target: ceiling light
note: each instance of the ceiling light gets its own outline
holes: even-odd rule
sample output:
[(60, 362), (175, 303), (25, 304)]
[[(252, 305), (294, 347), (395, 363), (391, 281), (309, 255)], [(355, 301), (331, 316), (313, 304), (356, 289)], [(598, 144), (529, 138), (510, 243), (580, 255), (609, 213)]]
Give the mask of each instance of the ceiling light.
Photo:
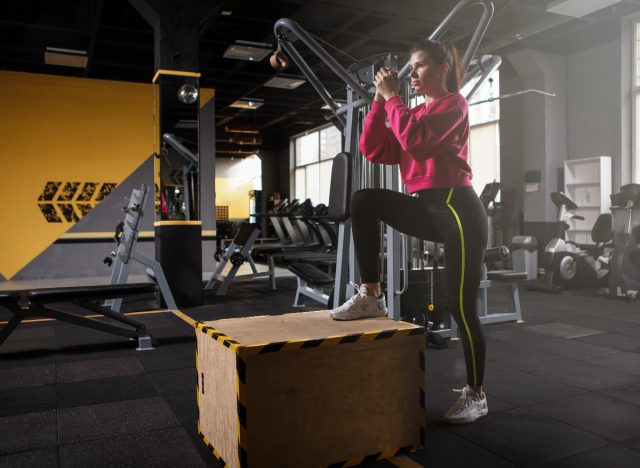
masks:
[(284, 77), (282, 76), (276, 76), (264, 83), (265, 87), (279, 88), (284, 89), (294, 89), (300, 86), (306, 82), (304, 79)]
[(261, 133), (257, 129), (248, 127), (235, 127), (225, 126), (225, 131), (228, 133), (240, 133), (253, 134), (257, 134)]
[(271, 44), (237, 40), (224, 51), (223, 58), (252, 61), (260, 61), (272, 52), (273, 48)]
[(230, 143), (238, 145), (261, 145), (263, 140), (259, 137), (254, 136), (250, 136), (246, 139), (242, 138), (237, 139), (233, 137), (226, 139), (216, 139), (216, 143)]
[(230, 16), (232, 15), (232, 11), (230, 10), (223, 10), (220, 12), (220, 16)]
[(69, 67), (86, 68), (88, 60), (87, 52), (83, 50), (66, 49), (62, 48), (46, 47), (45, 52), (45, 63), (49, 65), (67, 66)]
[(257, 98), (241, 98), (229, 105), (233, 108), (245, 109), (249, 109), (253, 110), (256, 109), (264, 104), (264, 100)]
[(605, 8), (612, 5), (620, 2), (620, 0), (557, 0), (548, 4), (546, 9), (548, 12), (575, 17), (582, 17)]

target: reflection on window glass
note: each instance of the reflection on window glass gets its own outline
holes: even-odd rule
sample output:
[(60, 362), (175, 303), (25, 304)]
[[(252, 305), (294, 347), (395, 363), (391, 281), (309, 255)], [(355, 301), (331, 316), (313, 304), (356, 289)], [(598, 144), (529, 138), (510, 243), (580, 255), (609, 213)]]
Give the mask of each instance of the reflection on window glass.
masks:
[(640, 86), (640, 23), (636, 23), (635, 28), (635, 53), (636, 57), (635, 62), (636, 63), (635, 70), (635, 86)]
[(322, 203), (328, 206), (329, 202), (330, 185), (331, 179), (332, 159), (319, 163), (320, 172), (319, 174), (320, 184), (319, 203)]
[(332, 126), (320, 131), (320, 159), (323, 160), (335, 157), (342, 149), (342, 134), (336, 127)]
[(472, 183), (477, 194), (480, 194), (486, 184), (496, 181), (500, 181), (500, 148), (499, 127), (498, 122), (492, 122), (486, 124), (473, 126), (470, 130), (469, 147), (469, 161), (473, 175)]
[(302, 200), (306, 199), (306, 179), (305, 172), (306, 172), (305, 168), (300, 168), (295, 170), (295, 199)]
[(295, 145), (296, 159), (296, 166), (312, 163), (318, 161), (319, 157), (319, 149), (318, 134), (317, 132), (313, 132), (296, 139)]
[(635, 136), (635, 149), (634, 147), (636, 165), (635, 166), (635, 172), (636, 170), (635, 178), (636, 182), (640, 173), (640, 135), (640, 93), (637, 93), (635, 97), (635, 124), (633, 129)]

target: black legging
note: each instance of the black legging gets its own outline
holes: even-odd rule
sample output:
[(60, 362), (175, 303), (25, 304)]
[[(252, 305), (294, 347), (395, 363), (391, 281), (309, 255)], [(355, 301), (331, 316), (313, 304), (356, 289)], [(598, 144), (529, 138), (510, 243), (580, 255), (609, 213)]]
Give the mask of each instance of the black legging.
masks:
[(421, 239), (444, 243), (447, 288), (448, 292), (448, 307), (459, 328), (463, 346), (467, 371), (467, 384), (473, 386), (482, 386), (485, 360), (485, 342), (476, 308), (476, 304), (487, 237), (487, 219), (485, 209), (471, 186), (441, 189), (429, 189), (418, 192), (416, 197), (385, 189), (365, 189), (354, 193), (351, 202), (351, 218), (355, 251), (363, 283), (376, 283), (380, 281), (378, 264), (380, 251), (378, 219), (399, 231)]

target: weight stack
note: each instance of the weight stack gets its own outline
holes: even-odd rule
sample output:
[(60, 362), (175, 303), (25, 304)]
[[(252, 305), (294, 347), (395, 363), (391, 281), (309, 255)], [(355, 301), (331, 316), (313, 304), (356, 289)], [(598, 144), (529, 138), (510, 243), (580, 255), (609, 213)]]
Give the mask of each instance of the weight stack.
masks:
[[(445, 268), (429, 268), (422, 270), (409, 270), (409, 283), (407, 291), (401, 297), (401, 316), (404, 321), (420, 325), (425, 327), (425, 314), (428, 314), (428, 321), (433, 322), (435, 329), (444, 328), (450, 328), (450, 315), (448, 311), (448, 304), (445, 273)], [(435, 308), (433, 312), (427, 312), (427, 308), (430, 303), (434, 304)], [(434, 279), (433, 286), (433, 297), (431, 300), (431, 278), (432, 274)]]

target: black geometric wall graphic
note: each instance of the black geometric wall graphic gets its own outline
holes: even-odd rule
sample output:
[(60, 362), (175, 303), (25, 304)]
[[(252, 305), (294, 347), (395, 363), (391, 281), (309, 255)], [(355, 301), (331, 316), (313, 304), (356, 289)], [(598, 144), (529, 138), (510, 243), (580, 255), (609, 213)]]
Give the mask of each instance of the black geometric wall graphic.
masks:
[(47, 221), (51, 223), (75, 223), (88, 214), (92, 209), (112, 192), (117, 187), (118, 183), (96, 182), (77, 182), (73, 181), (65, 182), (50, 181), (45, 184), (42, 192), (37, 201), (40, 210)]

